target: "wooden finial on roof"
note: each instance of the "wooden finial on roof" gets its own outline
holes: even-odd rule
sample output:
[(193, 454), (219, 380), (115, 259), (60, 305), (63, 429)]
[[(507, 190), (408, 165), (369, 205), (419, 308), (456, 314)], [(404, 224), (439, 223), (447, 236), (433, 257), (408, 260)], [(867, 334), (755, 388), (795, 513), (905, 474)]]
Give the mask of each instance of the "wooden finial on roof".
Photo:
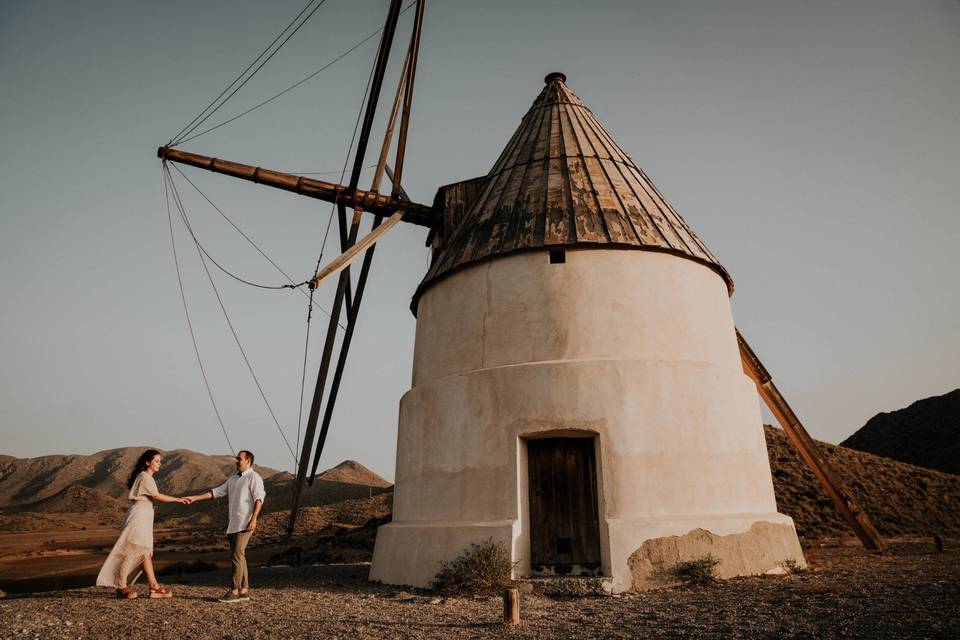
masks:
[(553, 72), (545, 76), (544, 80), (545, 84), (549, 84), (554, 81), (557, 81), (565, 83), (567, 78), (564, 73), (560, 72)]

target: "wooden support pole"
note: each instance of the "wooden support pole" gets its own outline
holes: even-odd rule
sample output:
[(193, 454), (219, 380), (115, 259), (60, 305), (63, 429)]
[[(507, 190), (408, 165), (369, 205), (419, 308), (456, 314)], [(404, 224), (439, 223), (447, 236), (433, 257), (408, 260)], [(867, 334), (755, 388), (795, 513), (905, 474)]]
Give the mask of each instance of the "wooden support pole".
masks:
[(503, 590), (503, 624), (510, 626), (519, 624), (520, 619), (519, 592), (516, 588)]
[(330, 316), (318, 374), (307, 422), (307, 426), (298, 462), (298, 470), (292, 497), (291, 512), (288, 523), (287, 536), (292, 537), (294, 530), (304, 481), (307, 473), (310, 454), (312, 450), (315, 432), (330, 363), (347, 283), (346, 274), (342, 272)]
[[(348, 307), (348, 325), (341, 344), (340, 353), (328, 395), (311, 471), (311, 480), (316, 473), (325, 444), (352, 340), (356, 327), (356, 318), (358, 314), (376, 245), (372, 243), (366, 251), (357, 283), (353, 304)], [(371, 192), (377, 193), (386, 167), (386, 162), (402, 97), (405, 105), (404, 114), (408, 117), (413, 88), (411, 81), (415, 74), (417, 52), (422, 24), (422, 0), (418, 8), (418, 18), (415, 22), (411, 39), (403, 69), (397, 88), (378, 162), (370, 188)], [(407, 119), (401, 124), (401, 137), (398, 143), (397, 153), (401, 166), (406, 137)], [(351, 231), (353, 235), (359, 222), (359, 211), (356, 211)], [(381, 215), (374, 219), (372, 234), (376, 232), (381, 223)], [(395, 186), (400, 178), (398, 169)]]
[[(298, 472), (295, 483), (287, 536), (292, 536), (299, 507), (300, 496), (306, 477), (310, 454), (317, 425), (336, 332), (336, 324), (340, 316), (342, 303), (349, 286), (349, 271), (341, 270), (322, 360), (305, 432), (303, 449), (299, 460)], [(391, 0), (376, 59), (367, 103), (359, 136), (350, 182), (346, 192), (350, 194), (358, 193), (357, 187), (373, 122), (401, 6), (401, 0)], [(356, 241), (364, 203), (355, 202), (354, 215), (349, 235), (342, 244), (342, 250), (347, 251)], [(350, 309), (357, 307), (362, 293), (362, 284), (358, 283)], [(382, 219), (383, 211), (376, 215), (374, 225), (378, 226)], [(340, 216), (342, 225), (344, 210), (340, 209)], [(377, 198), (376, 188), (370, 192)], [(321, 432), (321, 439), (325, 437), (325, 432)], [(390, 214), (401, 208), (397, 206)], [(369, 253), (375, 245), (370, 245)], [(313, 479), (311, 474), (310, 485)]]
[(351, 193), (357, 189), (370, 133), (375, 115), (383, 81), (402, 4), (401, 0), (391, 0), (376, 59), (367, 103), (358, 139), (357, 150), (354, 159), (354, 164), (348, 189)]
[(867, 549), (880, 553), (886, 552), (884, 544), (868, 517), (854, 500), (841, 481), (835, 474), (795, 414), (772, 381), (772, 377), (738, 330), (736, 334), (744, 372), (753, 380), (761, 397), (777, 419), (787, 436), (794, 445), (840, 513)]
[(408, 56), (409, 62), (407, 72), (404, 79), (405, 83), (403, 107), (403, 112), (397, 148), (395, 166), (395, 174), (391, 174), (392, 188), (392, 196), (396, 198), (402, 193), (402, 176), (404, 165), (406, 143), (409, 126), (409, 120), (412, 104), (416, 74), (416, 63), (418, 58), (422, 29), (425, 0), (418, 0), (414, 24)]
[(398, 199), (402, 200), (409, 200), (409, 196), (400, 184), (396, 180), (395, 174), (393, 173), (392, 169), (389, 165), (385, 165), (385, 170), (387, 175), (391, 181), (393, 186), (394, 190), (397, 194)]
[[(325, 444), (344, 371), (347, 357), (356, 327), (356, 318), (362, 299), (372, 260), (375, 245), (371, 245), (365, 254), (357, 284), (353, 305), (347, 312), (348, 316), (348, 323), (343, 339), (334, 375), (332, 379), (314, 455), (311, 473), (311, 480), (316, 473)], [(374, 222), (374, 231), (376, 231), (381, 219), (377, 217)]]
[[(352, 287), (351, 280), (348, 273), (346, 280), (344, 296), (346, 308), (348, 309), (352, 307)], [(344, 220), (346, 219), (346, 210), (345, 205), (338, 203), (337, 205), (338, 213), (338, 217)]]

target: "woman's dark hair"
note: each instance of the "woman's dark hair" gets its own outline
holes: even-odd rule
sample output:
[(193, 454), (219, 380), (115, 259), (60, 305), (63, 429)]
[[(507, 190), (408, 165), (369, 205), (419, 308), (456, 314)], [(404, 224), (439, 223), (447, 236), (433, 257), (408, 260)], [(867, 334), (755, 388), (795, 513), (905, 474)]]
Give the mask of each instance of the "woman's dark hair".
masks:
[(141, 472), (146, 470), (147, 466), (153, 457), (160, 454), (159, 450), (149, 449), (141, 454), (130, 475), (127, 484), (128, 489), (132, 487), (136, 478), (139, 474)]

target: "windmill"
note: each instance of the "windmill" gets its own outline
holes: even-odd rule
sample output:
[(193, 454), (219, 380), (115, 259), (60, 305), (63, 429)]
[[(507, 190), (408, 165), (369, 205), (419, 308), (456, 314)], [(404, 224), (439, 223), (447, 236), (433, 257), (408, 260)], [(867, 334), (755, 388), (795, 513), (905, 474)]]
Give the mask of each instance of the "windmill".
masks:
[[(728, 545), (727, 575), (756, 573), (788, 558), (804, 563), (791, 518), (777, 513), (756, 395), (758, 391), (864, 546), (882, 552), (882, 541), (814, 444), (733, 322), (729, 304), (734, 282), (721, 264), (568, 85), (562, 73), (552, 73), (488, 175), (439, 188), (432, 206), (410, 202), (401, 186), (424, 8), (420, 1), (371, 188), (359, 190), (359, 178), (402, 5), (392, 0), (383, 29), (349, 183), (337, 184), (162, 147), (158, 157), (337, 204), (342, 253), (310, 279), (312, 289), (336, 275), (338, 282), (300, 456), (288, 531), (293, 532), (303, 486), (314, 477), (329, 428), (377, 240), (401, 222), (427, 227), (433, 261), (410, 306), (418, 321), (412, 387), (401, 399), (393, 521), (379, 530), (370, 577), (390, 583), (426, 586), (440, 565), (473, 543), (492, 538), (509, 547), (518, 574), (606, 576), (611, 590), (643, 588), (662, 558), (686, 559)], [(399, 124), (391, 193), (379, 192), (397, 119)], [(348, 325), (331, 375), (337, 324), (344, 315)], [(373, 231), (358, 238), (362, 214), (373, 216)], [(355, 283), (348, 267), (363, 256)]]

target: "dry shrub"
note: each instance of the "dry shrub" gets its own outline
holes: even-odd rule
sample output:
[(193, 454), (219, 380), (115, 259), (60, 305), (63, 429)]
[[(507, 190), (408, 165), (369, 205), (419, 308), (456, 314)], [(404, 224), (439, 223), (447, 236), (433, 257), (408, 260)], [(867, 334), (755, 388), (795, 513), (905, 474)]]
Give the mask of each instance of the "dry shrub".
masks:
[(715, 570), (720, 561), (711, 554), (708, 554), (692, 560), (679, 562), (671, 568), (670, 573), (676, 578), (685, 584), (692, 585), (705, 585), (710, 584), (716, 581)]
[(805, 573), (808, 569), (801, 566), (797, 560), (793, 558), (787, 558), (779, 564), (790, 573), (793, 574), (798, 574)]
[(436, 592), (445, 595), (491, 595), (511, 585), (511, 573), (513, 566), (509, 550), (505, 544), (489, 539), (480, 543), (471, 543), (470, 547), (453, 560), (441, 563), (441, 568), (433, 580), (432, 587)]

